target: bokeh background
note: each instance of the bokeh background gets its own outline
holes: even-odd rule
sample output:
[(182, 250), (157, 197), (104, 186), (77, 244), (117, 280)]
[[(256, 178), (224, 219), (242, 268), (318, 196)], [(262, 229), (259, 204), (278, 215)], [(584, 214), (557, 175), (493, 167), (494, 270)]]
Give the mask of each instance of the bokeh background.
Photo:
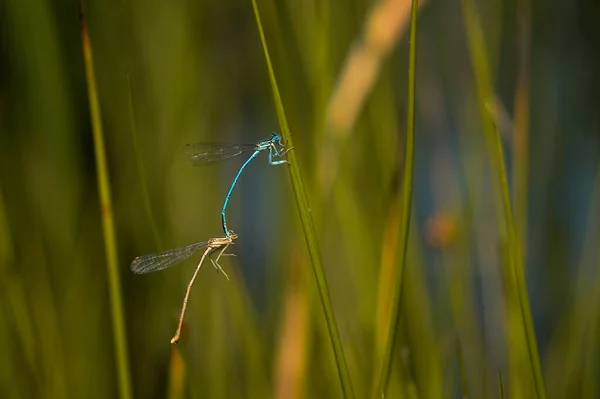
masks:
[[(243, 159), (207, 167), (192, 167), (181, 149), (188, 142), (207, 141), (254, 143), (279, 129), (251, 1), (87, 1), (83, 3), (93, 53), (113, 204), (114, 238), (104, 234), (77, 3), (73, 1), (2, 0), (0, 10), (0, 398), (105, 398), (109, 397), (172, 398), (333, 398), (342, 396), (335, 363), (286, 166), (269, 167), (264, 153), (247, 168), (231, 198), (227, 221), (240, 237), (231, 250), (238, 256), (222, 260), (232, 282), (205, 265), (194, 287), (181, 344), (170, 346), (183, 296), (197, 258), (152, 275), (132, 275), (128, 266), (134, 257), (220, 236), (220, 211), (225, 194)], [(259, 0), (258, 4), (315, 223), (331, 296), (356, 396), (367, 397), (377, 373), (375, 360), (384, 347), (393, 277), (397, 265), (400, 185), (405, 144), (409, 1), (401, 0), (333, 2), (329, 1)], [(532, 312), (548, 398), (598, 398), (600, 294), (599, 178), (600, 9), (596, 1), (490, 1), (477, 2), (496, 98), (487, 104), (502, 138), (515, 219), (523, 253)], [(520, 353), (523, 344), (511, 334), (523, 323), (506, 307), (509, 287), (504, 273), (506, 234), (497, 222), (497, 205), (480, 118), (463, 11), (464, 1), (421, 0), (418, 31), (416, 139), (413, 204), (399, 337), (388, 397), (435, 398), (468, 397), (533, 397), (533, 383)], [(116, 241), (126, 345), (121, 351), (128, 363), (119, 381), (110, 299), (105, 240)]]

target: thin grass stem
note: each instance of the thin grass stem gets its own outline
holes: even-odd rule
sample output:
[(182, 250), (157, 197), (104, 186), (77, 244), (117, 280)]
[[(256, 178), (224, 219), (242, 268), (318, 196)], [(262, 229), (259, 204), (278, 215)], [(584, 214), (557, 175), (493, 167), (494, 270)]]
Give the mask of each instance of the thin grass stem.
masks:
[(485, 44), (482, 30), (475, 4), (472, 0), (462, 0), (463, 15), (477, 90), (484, 133), (486, 137), (491, 169), (496, 176), (493, 182), (496, 200), (500, 207), (500, 211), (498, 215), (500, 225), (504, 225), (507, 233), (508, 269), (508, 282), (515, 290), (526, 342), (526, 348), (537, 398), (545, 399), (546, 395), (527, 291), (521, 247), (518, 237), (511, 204), (502, 145), (500, 136), (488, 108), (494, 97), (490, 70), (485, 48)]
[[(289, 151), (288, 156), (290, 177), (307, 245), (317, 284), (329, 334), (332, 344), (344, 397), (353, 398), (354, 394), (348, 369), (331, 301), (320, 253), (314, 225), (305, 189), (294, 151)], [(282, 135), (288, 148), (293, 148), (293, 143), (276, 80), (265, 37), (256, 0), (252, 0), (257, 25), (266, 61), (277, 113)]]
[(132, 397), (132, 390), (130, 376), (130, 371), (121, 287), (118, 264), (116, 237), (111, 199), (111, 189), (103, 133), (100, 108), (95, 77), (91, 44), (81, 2), (79, 4), (82, 45), (88, 91), (89, 103), (92, 126), (98, 182), (98, 186), (105, 250), (108, 279), (116, 364), (117, 368), (119, 396), (123, 399), (128, 399)]
[(400, 225), (399, 248), (400, 253), (398, 257), (399, 268), (396, 272), (393, 299), (390, 312), (391, 318), (387, 338), (387, 342), (381, 365), (381, 371), (377, 385), (377, 389), (373, 392), (373, 398), (378, 398), (385, 395), (393, 364), (392, 359), (400, 327), (402, 296), (405, 266), (407, 254), (412, 201), (412, 185), (414, 161), (415, 121), (416, 60), (416, 55), (418, 0), (413, 0), (411, 5), (409, 62), (408, 75), (407, 118), (405, 157), (405, 161), (402, 193), (400, 197), (402, 213), (401, 214), (402, 220)]

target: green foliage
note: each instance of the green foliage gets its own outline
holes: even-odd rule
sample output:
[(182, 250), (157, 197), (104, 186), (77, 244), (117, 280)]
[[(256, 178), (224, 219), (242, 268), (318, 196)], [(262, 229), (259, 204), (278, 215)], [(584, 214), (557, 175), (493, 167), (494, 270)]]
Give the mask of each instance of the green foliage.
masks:
[[(563, 75), (572, 68), (596, 64), (567, 22), (576, 16), (563, 14), (570, 56), (552, 58), (547, 54), (563, 54), (538, 16), (557, 9), (530, 3), (420, 2), (412, 14), (410, 1), (347, 2), (270, 0), (241, 1), (84, 3), (89, 41), (81, 35), (76, 4), (5, 0), (0, 13), (0, 233), (0, 398), (103, 398), (112, 397), (287, 398), (384, 397), (388, 398), (597, 397), (600, 297), (598, 278), (599, 187), (598, 152), (586, 113), (598, 109), (594, 100), (583, 98), (585, 70)], [(258, 142), (273, 131), (280, 131), (290, 147), (289, 165), (269, 167), (262, 153), (245, 171), (231, 199), (227, 221), (240, 238), (227, 250), (238, 255), (221, 261), (232, 281), (204, 266), (193, 288), (180, 345), (170, 344), (194, 261), (144, 276), (132, 275), (128, 267), (133, 257), (219, 236), (221, 203), (241, 160), (193, 169), (180, 149), (188, 142)]]

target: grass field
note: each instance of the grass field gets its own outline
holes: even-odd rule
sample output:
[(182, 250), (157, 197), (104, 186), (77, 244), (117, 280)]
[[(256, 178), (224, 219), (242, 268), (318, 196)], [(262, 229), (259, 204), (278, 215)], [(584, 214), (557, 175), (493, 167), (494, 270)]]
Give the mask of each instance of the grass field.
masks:
[[(600, 161), (600, 99), (598, 7), (592, 2), (382, 0), (352, 2), (272, 0), (172, 2), (85, 2), (6, 0), (0, 4), (0, 398), (472, 398), (600, 398)], [(206, 261), (193, 288), (179, 345), (171, 345), (187, 284), (202, 253), (164, 271), (137, 276), (129, 270), (133, 258), (222, 236), (220, 212), (225, 195), (245, 156), (206, 167), (192, 167), (182, 147), (193, 142), (255, 143), (270, 137), (272, 130), (283, 135), (289, 164), (270, 167), (263, 152), (244, 171), (231, 197), (227, 214), (228, 226), (240, 235), (221, 262), (230, 282)]]

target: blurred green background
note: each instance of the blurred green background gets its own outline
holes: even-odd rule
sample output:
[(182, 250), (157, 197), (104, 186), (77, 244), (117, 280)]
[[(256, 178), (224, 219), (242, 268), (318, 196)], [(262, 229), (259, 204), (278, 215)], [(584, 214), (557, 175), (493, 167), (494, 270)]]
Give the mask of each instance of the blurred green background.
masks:
[[(128, 271), (133, 257), (221, 236), (220, 211), (224, 196), (243, 159), (203, 168), (192, 168), (181, 150), (185, 143), (203, 141), (256, 143), (279, 129), (251, 1), (88, 1), (83, 4), (93, 53), (112, 198), (126, 346), (116, 351), (105, 246), (95, 156), (77, 3), (72, 1), (3, 0), (0, 4), (0, 398), (104, 398), (108, 397), (173, 398), (341, 398), (338, 375), (286, 167), (269, 167), (264, 153), (247, 168), (231, 198), (227, 221), (240, 237), (230, 251), (238, 255), (221, 261), (233, 281), (229, 282), (205, 264), (193, 291), (180, 345), (169, 345), (195, 260), (157, 273), (139, 276)], [(356, 397), (369, 396), (387, 331), (400, 213), (398, 202), (405, 143), (409, 1), (403, 0), (333, 2), (327, 1), (259, 0), (258, 5), (311, 207), (337, 321)], [(599, 132), (600, 86), (600, 7), (594, 1), (491, 1), (477, 3), (496, 97), (486, 104), (502, 139), (515, 219), (523, 256), (541, 365), (549, 398), (599, 398), (600, 244)], [(404, 285), (401, 328), (387, 397), (432, 398), (532, 398), (534, 390), (521, 335), (522, 321), (514, 314), (505, 263), (506, 233), (496, 218), (497, 204), (481, 122), (463, 11), (466, 1), (421, 1), (418, 30), (416, 136), (413, 211)]]

